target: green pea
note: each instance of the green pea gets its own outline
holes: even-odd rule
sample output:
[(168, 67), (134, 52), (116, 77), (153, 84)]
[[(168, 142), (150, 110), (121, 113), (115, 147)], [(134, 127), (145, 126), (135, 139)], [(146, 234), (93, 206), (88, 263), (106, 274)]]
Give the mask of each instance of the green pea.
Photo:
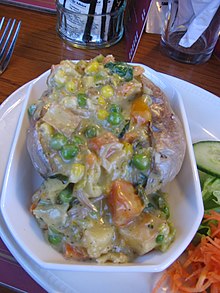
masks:
[(71, 201), (72, 197), (72, 188), (70, 186), (66, 187), (64, 190), (63, 189), (60, 193), (58, 197), (60, 199), (58, 200), (62, 202), (60, 203), (69, 203)]
[(33, 104), (29, 106), (28, 111), (29, 116), (33, 116), (34, 113), (37, 107), (35, 104)]
[(86, 94), (82, 93), (78, 93), (77, 98), (78, 105), (83, 108), (87, 105), (87, 98)]
[(160, 234), (158, 234), (158, 236), (156, 238), (156, 243), (161, 244), (162, 243), (164, 239), (164, 235)]
[(144, 171), (142, 170), (147, 170), (150, 166), (150, 160), (148, 155), (144, 154), (135, 154), (132, 159), (132, 164), (138, 169)]
[(48, 236), (48, 240), (51, 244), (56, 245), (60, 244), (62, 240), (62, 235), (60, 234), (49, 234)]
[(92, 138), (96, 136), (97, 136), (97, 128), (94, 126), (89, 126), (85, 129), (84, 133), (87, 138)]
[(50, 141), (50, 147), (53, 149), (57, 150), (61, 150), (63, 146), (67, 143), (67, 139), (63, 134), (57, 133), (53, 135)]
[(120, 106), (116, 104), (112, 104), (110, 107), (109, 112), (121, 113), (121, 107)]
[(61, 156), (64, 158), (62, 159), (68, 160), (72, 159), (78, 154), (79, 150), (79, 148), (74, 144), (66, 144), (66, 146), (65, 144), (61, 150)]
[(169, 207), (168, 206), (164, 206), (162, 209), (162, 210), (164, 213), (167, 219), (169, 218), (170, 214)]
[(123, 119), (122, 115), (119, 113), (115, 112), (111, 112), (108, 117), (108, 119), (107, 119), (110, 124), (113, 125), (119, 125)]

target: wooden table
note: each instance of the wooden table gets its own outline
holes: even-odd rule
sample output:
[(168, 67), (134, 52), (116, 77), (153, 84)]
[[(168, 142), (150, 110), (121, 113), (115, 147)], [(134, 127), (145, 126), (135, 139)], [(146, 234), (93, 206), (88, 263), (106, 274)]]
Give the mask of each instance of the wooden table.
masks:
[[(60, 39), (56, 32), (56, 16), (51, 14), (36, 12), (19, 8), (12, 7), (7, 5), (0, 4), (0, 17), (4, 16), (8, 18), (10, 17), (22, 20), (22, 25), (20, 33), (13, 56), (11, 60), (8, 68), (0, 78), (0, 103), (10, 95), (15, 90), (25, 83), (33, 79), (45, 71), (50, 68), (51, 64), (55, 64), (59, 62), (63, 59), (86, 59), (91, 58), (100, 53), (105, 54), (114, 54), (117, 60), (123, 61), (125, 58), (125, 39), (118, 44), (110, 48), (94, 50), (87, 50), (74, 48), (67, 45)], [(134, 62), (142, 63), (158, 71), (183, 79), (199, 86), (219, 96), (220, 96), (220, 61), (214, 55), (206, 64), (196, 65), (190, 65), (177, 62), (161, 54), (159, 44), (160, 35), (157, 35), (144, 33), (135, 56)]]
[[(52, 64), (58, 63), (63, 59), (86, 59), (94, 57), (98, 54), (113, 54), (117, 60), (125, 61), (125, 46), (126, 42), (123, 38), (119, 44), (109, 48), (94, 50), (87, 50), (74, 48), (67, 45), (59, 38), (56, 32), (56, 15), (37, 12), (0, 4), (0, 19), (3, 15), (7, 18), (16, 18), (22, 21), (21, 31), (17, 42), (13, 56), (7, 69), (0, 77), (0, 104), (13, 92), (21, 86), (39, 75), (50, 68)], [(133, 61), (147, 65), (157, 71), (171, 75), (190, 82), (207, 90), (220, 97), (220, 60), (213, 56), (207, 63), (200, 65), (189, 65), (176, 62), (161, 54), (159, 44), (160, 36), (158, 35), (144, 33)], [(3, 292), (3, 287), (0, 291)]]

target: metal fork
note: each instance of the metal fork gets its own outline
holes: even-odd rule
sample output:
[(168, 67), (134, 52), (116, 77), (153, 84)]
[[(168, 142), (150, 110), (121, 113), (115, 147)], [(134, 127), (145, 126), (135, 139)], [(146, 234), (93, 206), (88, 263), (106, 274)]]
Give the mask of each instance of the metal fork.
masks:
[[(19, 32), (21, 24), (21, 21), (17, 21), (16, 19), (9, 19), (5, 26), (4, 30), (3, 32), (2, 29), (5, 21), (5, 17), (3, 17), (0, 22), (0, 75), (4, 72), (8, 65), (14, 50), (15, 45)], [(2, 34), (1, 33), (2, 30)]]

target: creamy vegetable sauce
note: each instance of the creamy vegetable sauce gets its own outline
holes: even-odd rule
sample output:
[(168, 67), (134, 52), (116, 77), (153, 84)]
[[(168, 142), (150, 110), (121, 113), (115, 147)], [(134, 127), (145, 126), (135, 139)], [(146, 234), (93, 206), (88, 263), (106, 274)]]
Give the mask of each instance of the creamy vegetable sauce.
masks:
[(112, 56), (104, 57), (100, 55), (89, 61), (80, 61), (76, 63), (69, 61), (62, 61), (59, 65), (53, 66), (48, 81), (48, 90), (41, 96), (37, 102), (29, 107), (29, 113), (32, 127), (30, 131), (37, 149), (31, 151), (32, 160), (40, 173), (45, 179), (41, 187), (34, 194), (31, 210), (43, 231), (48, 242), (66, 257), (81, 260), (91, 260), (99, 262), (109, 262), (122, 263), (130, 261), (137, 256), (145, 254), (154, 249), (166, 250), (174, 238), (175, 230), (169, 220), (169, 210), (165, 198), (165, 194), (158, 190), (149, 194), (146, 188), (147, 180), (153, 169), (152, 120), (152, 115), (150, 107), (152, 103), (151, 90), (142, 84), (141, 78), (143, 71), (141, 67), (115, 61)]

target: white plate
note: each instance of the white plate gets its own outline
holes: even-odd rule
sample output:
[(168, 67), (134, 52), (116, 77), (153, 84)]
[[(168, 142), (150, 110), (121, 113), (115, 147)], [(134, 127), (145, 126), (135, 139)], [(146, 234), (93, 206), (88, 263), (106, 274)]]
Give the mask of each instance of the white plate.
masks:
[[(17, 260), (32, 277), (43, 287), (49, 292), (76, 292), (80, 293), (95, 292), (99, 293), (104, 292), (108, 293), (112, 292), (129, 293), (135, 292), (139, 293), (151, 291), (159, 274), (137, 273), (84, 273), (53, 270), (54, 271), (42, 269), (33, 262), (27, 255), (17, 244), (13, 236), (7, 228), (1, 215), (0, 216), (0, 233), (1, 237)], [(218, 126), (219, 117), (220, 99), (206, 91), (193, 85), (173, 77), (162, 74), (161, 76), (171, 82), (172, 86), (178, 90), (182, 95), (190, 126), (191, 134), (194, 142), (201, 139), (220, 139), (220, 130)], [(0, 148), (2, 157), (0, 173), (0, 185), (2, 181), (11, 143), (12, 143), (13, 137), (20, 112), (21, 104), (28, 87), (27, 84), (9, 97), (5, 103), (0, 106)]]
[(165, 187), (169, 195), (168, 200), (170, 208), (172, 222), (177, 230), (175, 240), (166, 252), (162, 253), (154, 250), (130, 263), (117, 265), (108, 263), (100, 265), (95, 263), (71, 261), (67, 260), (58, 252), (51, 248), (45, 240), (43, 234), (38, 225), (34, 217), (32, 217), (29, 211), (32, 195), (39, 186), (42, 179), (34, 169), (26, 148), (26, 132), (29, 127), (29, 122), (27, 110), (42, 94), (47, 89), (46, 82), (49, 74), (49, 70), (36, 79), (30, 87), (18, 124), (7, 168), (1, 199), (1, 211), (10, 231), (14, 236), (17, 242), (35, 262), (45, 268), (78, 271), (123, 272), (156, 272), (161, 271), (168, 267), (185, 249), (192, 239), (198, 228), (203, 215), (203, 206), (198, 175), (192, 147), (192, 143), (185, 111), (181, 97), (168, 83), (163, 83), (158, 77), (156, 72), (142, 65), (145, 70), (145, 74), (157, 85), (164, 91), (170, 102), (174, 110), (181, 120), (185, 130), (186, 144), (187, 144), (185, 158), (181, 169), (177, 177)]

